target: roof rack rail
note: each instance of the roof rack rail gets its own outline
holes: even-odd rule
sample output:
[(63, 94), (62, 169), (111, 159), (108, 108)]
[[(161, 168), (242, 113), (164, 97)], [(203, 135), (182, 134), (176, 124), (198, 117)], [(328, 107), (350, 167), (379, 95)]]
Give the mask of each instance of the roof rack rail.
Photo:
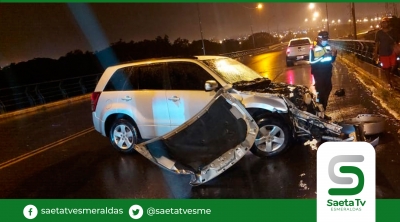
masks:
[(168, 56), (166, 57), (155, 57), (143, 59), (133, 60), (126, 61), (118, 63), (119, 65), (124, 64), (133, 63), (149, 61), (159, 60), (170, 59), (197, 59), (197, 57), (193, 56)]

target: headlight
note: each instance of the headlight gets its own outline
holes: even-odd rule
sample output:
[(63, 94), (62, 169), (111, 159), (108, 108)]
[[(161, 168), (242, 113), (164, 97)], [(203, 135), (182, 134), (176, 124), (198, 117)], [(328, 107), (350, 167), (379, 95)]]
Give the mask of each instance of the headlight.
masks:
[(303, 101), (308, 105), (312, 102), (312, 98), (311, 94), (307, 92), (307, 94), (306, 92), (303, 96)]

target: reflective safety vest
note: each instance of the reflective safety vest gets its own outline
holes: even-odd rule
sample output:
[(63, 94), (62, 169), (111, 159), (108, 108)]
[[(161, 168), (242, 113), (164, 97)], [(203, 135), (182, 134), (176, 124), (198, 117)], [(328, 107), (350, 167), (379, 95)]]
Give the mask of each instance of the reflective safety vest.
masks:
[(327, 62), (331, 62), (332, 60), (332, 56), (326, 56), (324, 57), (325, 54), (331, 52), (331, 46), (328, 45), (323, 47), (324, 46), (317, 45), (313, 48), (315, 49), (310, 50), (310, 54), (309, 59), (310, 63), (313, 64), (320, 62), (321, 63)]

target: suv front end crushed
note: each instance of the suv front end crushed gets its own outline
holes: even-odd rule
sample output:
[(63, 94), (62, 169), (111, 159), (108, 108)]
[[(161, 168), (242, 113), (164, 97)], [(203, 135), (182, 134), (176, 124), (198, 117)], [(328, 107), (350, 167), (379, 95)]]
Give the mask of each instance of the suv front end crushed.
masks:
[[(271, 83), (267, 87), (254, 90), (255, 92), (260, 93), (271, 94), (281, 98), (287, 106), (294, 134), (295, 138), (304, 138), (305, 142), (305, 145), (309, 145), (313, 148), (316, 148), (316, 144), (322, 141), (365, 141), (370, 142), (371, 145), (376, 146), (379, 141), (379, 137), (376, 138), (370, 141), (365, 136), (364, 122), (360, 121), (350, 123), (346, 120), (340, 123), (331, 122), (324, 119), (325, 112), (321, 104), (317, 102), (315, 96), (307, 87), (300, 85), (292, 85), (284, 83)], [(379, 133), (383, 131), (382, 127), (379, 128)]]

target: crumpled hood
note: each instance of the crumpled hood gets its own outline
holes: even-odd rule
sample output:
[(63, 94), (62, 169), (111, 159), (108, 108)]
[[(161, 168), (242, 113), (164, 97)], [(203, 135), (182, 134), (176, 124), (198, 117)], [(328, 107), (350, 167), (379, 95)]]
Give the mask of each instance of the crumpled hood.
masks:
[(235, 88), (242, 91), (243, 95), (253, 95), (261, 97), (265, 97), (271, 99), (278, 100), (282, 100), (281, 97), (285, 97), (289, 99), (298, 108), (305, 111), (310, 108), (306, 106), (311, 103), (311, 100), (315, 97), (306, 86), (300, 85), (295, 85), (278, 82), (280, 83), (269, 82), (271, 81), (267, 82), (258, 84), (256, 83), (250, 86), (243, 87), (242, 85), (237, 85)]

